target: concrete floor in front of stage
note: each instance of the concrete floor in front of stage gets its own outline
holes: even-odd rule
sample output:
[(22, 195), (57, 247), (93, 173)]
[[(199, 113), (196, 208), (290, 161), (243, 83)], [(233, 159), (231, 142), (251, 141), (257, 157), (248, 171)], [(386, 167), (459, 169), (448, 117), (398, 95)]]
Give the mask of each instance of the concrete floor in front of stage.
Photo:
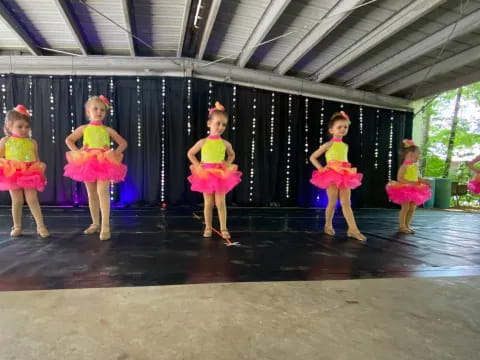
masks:
[(327, 359), (338, 360), (361, 359), (433, 359), (478, 359), (480, 348), (480, 277), (451, 277), (325, 281), (241, 283), (85, 289), (0, 292), (0, 351), (2, 360), (99, 359), (103, 360), (216, 359)]

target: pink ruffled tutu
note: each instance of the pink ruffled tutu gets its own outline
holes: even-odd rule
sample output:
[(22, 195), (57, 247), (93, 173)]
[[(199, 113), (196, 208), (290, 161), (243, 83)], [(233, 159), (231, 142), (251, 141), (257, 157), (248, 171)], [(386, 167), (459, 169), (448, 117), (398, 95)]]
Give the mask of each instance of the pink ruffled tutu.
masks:
[(242, 173), (238, 169), (237, 165), (232, 164), (228, 166), (222, 163), (216, 164), (209, 164), (201, 163), (201, 169), (194, 168), (193, 164), (190, 168), (192, 174), (188, 178), (188, 180), (191, 184), (191, 190), (194, 191), (210, 194), (214, 193), (225, 194), (232, 190), (237, 185), (241, 182)]
[(32, 162), (25, 162), (0, 158), (0, 190), (32, 189), (36, 189), (38, 191), (44, 191), (47, 181), (44, 174), (46, 166), (44, 163), (38, 161)]
[(407, 202), (413, 202), (417, 205), (421, 205), (431, 198), (432, 194), (431, 190), (429, 185), (420, 183), (417, 185), (412, 185), (400, 183), (396, 181), (390, 181), (386, 186), (386, 190), (390, 201), (397, 204), (401, 204)]
[(477, 174), (472, 180), (468, 182), (467, 186), (469, 190), (473, 193), (478, 194), (480, 194), (480, 174)]
[(106, 180), (116, 182), (124, 181), (127, 171), (127, 166), (121, 163), (123, 155), (118, 156), (112, 149), (107, 150), (97, 149), (87, 149), (89, 150), (70, 151), (66, 153), (67, 164), (64, 168), (64, 176), (68, 177), (74, 180), (82, 182), (94, 182), (99, 180), (104, 181)]
[(327, 164), (327, 170), (323, 171), (313, 170), (310, 182), (314, 185), (320, 188), (325, 189), (331, 186), (335, 186), (341, 189), (353, 189), (361, 185), (363, 174), (357, 172), (357, 168), (352, 168), (350, 162), (330, 161)]

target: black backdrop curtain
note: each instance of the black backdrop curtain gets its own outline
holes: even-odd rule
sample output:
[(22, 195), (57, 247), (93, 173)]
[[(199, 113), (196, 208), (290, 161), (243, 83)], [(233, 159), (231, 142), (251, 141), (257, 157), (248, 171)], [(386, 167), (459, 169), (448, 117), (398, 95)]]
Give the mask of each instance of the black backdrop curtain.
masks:
[[(363, 185), (352, 193), (352, 204), (357, 207), (388, 206), (384, 186), (390, 177), (394, 177), (399, 163), (398, 148), (403, 138), (412, 136), (412, 113), (330, 101), (192, 78), (152, 77), (38, 76), (5, 74), (0, 76), (1, 104), (4, 111), (21, 102), (33, 111), (32, 132), (39, 145), (40, 158), (47, 163), (48, 186), (39, 198), (43, 204), (67, 205), (86, 202), (86, 193), (83, 186), (62, 176), (66, 149), (64, 140), (73, 128), (85, 123), (84, 104), (89, 95), (105, 94), (114, 104), (105, 122), (127, 139), (129, 146), (125, 153), (125, 161), (129, 169), (126, 181), (112, 188), (112, 200), (119, 204), (159, 204), (164, 202), (169, 205), (192, 204), (201, 202), (201, 194), (190, 192), (187, 179), (189, 162), (186, 157), (187, 149), (207, 133), (206, 122), (207, 110), (217, 100), (223, 103), (230, 115), (229, 127), (223, 137), (232, 142), (236, 155), (236, 162), (243, 173), (243, 181), (228, 197), (229, 201), (239, 205), (322, 206), (326, 205), (326, 194), (308, 183), (312, 168), (307, 158), (327, 137), (326, 124), (333, 111), (345, 110), (353, 121), (346, 141), (350, 145), (349, 159), (364, 175)], [(8, 193), (1, 192), (0, 203), (9, 204)]]

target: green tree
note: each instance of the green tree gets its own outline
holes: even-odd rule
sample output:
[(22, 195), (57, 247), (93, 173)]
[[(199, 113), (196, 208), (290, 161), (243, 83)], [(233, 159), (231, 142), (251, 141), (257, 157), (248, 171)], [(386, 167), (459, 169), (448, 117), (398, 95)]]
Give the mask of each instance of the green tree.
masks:
[[(480, 98), (480, 81), (462, 88), (456, 119), (455, 130), (455, 134), (452, 138), (452, 106), (454, 107), (457, 98), (458, 90), (450, 90), (440, 94), (433, 98), (427, 104), (423, 110), (424, 111), (423, 124), (424, 130), (428, 130), (428, 134), (422, 150), (423, 157), (422, 166), (422, 172), (424, 176), (433, 177), (441, 177), (445, 175), (446, 164), (448, 156), (449, 146), (451, 151), (450, 158), (455, 157), (460, 157), (467, 158), (475, 155), (472, 149), (475, 145), (480, 143)], [(468, 180), (471, 174), (467, 168), (460, 166), (462, 164), (446, 175), (453, 180), (464, 183)]]
[(474, 100), (480, 107), (480, 82), (476, 82), (471, 84), (464, 87), (463, 88), (463, 93), (465, 98), (470, 100)]
[(446, 178), (448, 177), (450, 170), (453, 153), (454, 146), (456, 133), (458, 122), (458, 112), (459, 110), (463, 87), (459, 87), (456, 92), (454, 110), (452, 118), (452, 123), (449, 136), (445, 165), (443, 173), (443, 177)]
[[(428, 150), (429, 139), (430, 133), (430, 129), (432, 116), (436, 116), (437, 114), (436, 108), (439, 101), (437, 96), (430, 98), (426, 99), (426, 104), (423, 110), (425, 115), (423, 123), (423, 127), (422, 131), (423, 135), (422, 142), (422, 148), (421, 150), (423, 154), (426, 154)], [(425, 172), (426, 164), (426, 156), (422, 156), (420, 163), (420, 169), (423, 174)]]

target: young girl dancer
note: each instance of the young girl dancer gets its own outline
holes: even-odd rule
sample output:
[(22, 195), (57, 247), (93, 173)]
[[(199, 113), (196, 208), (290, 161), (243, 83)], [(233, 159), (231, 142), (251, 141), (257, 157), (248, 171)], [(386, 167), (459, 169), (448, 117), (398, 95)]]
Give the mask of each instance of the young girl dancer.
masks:
[(37, 233), (43, 238), (49, 237), (49, 233), (44, 223), (41, 209), (39, 204), (37, 192), (45, 190), (46, 180), (44, 173), (46, 167), (44, 163), (40, 162), (37, 145), (36, 141), (30, 138), (30, 120), (31, 116), (24, 105), (17, 105), (15, 108), (7, 112), (5, 120), (4, 132), (7, 135), (0, 140), (0, 190), (9, 190), (12, 201), (12, 208), (13, 226), (10, 235), (15, 237), (22, 235), (22, 212), (25, 198), (35, 220), (37, 227)]
[(416, 207), (422, 204), (432, 197), (431, 191), (429, 186), (429, 182), (419, 177), (419, 171), (416, 164), (420, 156), (420, 148), (411, 140), (405, 139), (402, 143), (402, 156), (404, 160), (397, 173), (397, 181), (391, 181), (386, 185), (386, 190), (390, 201), (401, 205), (401, 209), (399, 217), (399, 232), (406, 233), (412, 233), (416, 232), (410, 226)]
[[(78, 181), (84, 182), (87, 189), (92, 224), (85, 230), (83, 234), (92, 234), (100, 232), (100, 240), (110, 240), (110, 209), (109, 186), (111, 181), (116, 182), (123, 181), (128, 168), (122, 163), (123, 153), (127, 146), (127, 142), (113, 129), (104, 125), (103, 122), (110, 105), (104, 95), (90, 97), (85, 105), (86, 115), (89, 120), (89, 124), (80, 126), (66, 138), (66, 143), (70, 150), (66, 155), (68, 164), (64, 168), (64, 175)], [(118, 144), (116, 150), (110, 149), (110, 138)], [(83, 137), (83, 145), (81, 149), (76, 146), (75, 142)], [(100, 226), (99, 211), (101, 211), (102, 221)]]
[[(347, 222), (348, 226), (347, 236), (364, 242), (367, 238), (360, 232), (355, 221), (352, 209), (350, 204), (351, 190), (361, 185), (363, 175), (357, 172), (356, 168), (352, 168), (347, 158), (348, 146), (341, 140), (348, 132), (350, 121), (348, 116), (344, 111), (340, 111), (333, 114), (328, 124), (328, 131), (332, 137), (331, 140), (322, 145), (310, 156), (310, 160), (317, 170), (313, 171), (310, 181), (312, 184), (327, 191), (328, 203), (325, 213), (326, 218), (325, 223), (324, 232), (329, 235), (335, 235), (332, 223), (336, 205), (339, 197), (341, 203), (343, 215)], [(317, 159), (325, 153), (327, 164), (324, 168)]]
[(478, 155), (478, 156), (468, 163), (469, 168), (475, 173), (474, 178), (470, 181), (468, 183), (468, 189), (472, 192), (476, 194), (480, 194), (480, 155)]
[[(192, 173), (188, 178), (191, 185), (191, 191), (203, 192), (204, 202), (204, 209), (205, 227), (203, 237), (212, 237), (212, 215), (214, 203), (217, 208), (221, 233), (223, 238), (228, 240), (231, 238), (227, 228), (227, 214), (225, 198), (226, 194), (236, 186), (241, 180), (242, 173), (237, 170), (237, 165), (232, 164), (235, 158), (235, 154), (231, 144), (220, 137), (226, 129), (228, 119), (228, 115), (222, 105), (216, 101), (215, 107), (209, 110), (209, 114), (207, 125), (210, 131), (209, 136), (200, 140), (188, 151), (187, 156), (191, 163), (190, 169)], [(196, 156), (197, 152), (201, 152), (201, 161), (199, 162)], [(225, 154), (227, 154), (227, 158), (225, 161)]]

